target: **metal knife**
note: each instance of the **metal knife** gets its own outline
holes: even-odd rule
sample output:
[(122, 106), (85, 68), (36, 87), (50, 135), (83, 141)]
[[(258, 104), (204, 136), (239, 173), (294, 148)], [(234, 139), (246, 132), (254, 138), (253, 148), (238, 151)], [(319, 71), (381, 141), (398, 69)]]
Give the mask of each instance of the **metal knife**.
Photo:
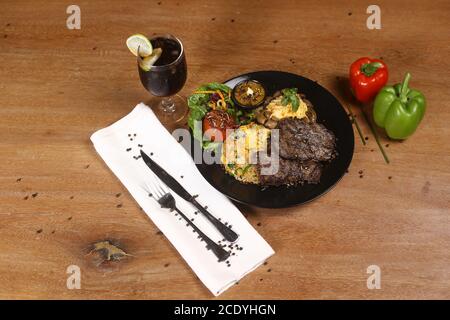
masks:
[(193, 196), (177, 181), (147, 155), (144, 151), (140, 150), (140, 153), (144, 162), (156, 175), (163, 182), (173, 191), (179, 195), (183, 199), (193, 204), (216, 228), (223, 236), (227, 241), (233, 242), (237, 240), (239, 236), (232, 230), (227, 226), (220, 221), (199, 204)]

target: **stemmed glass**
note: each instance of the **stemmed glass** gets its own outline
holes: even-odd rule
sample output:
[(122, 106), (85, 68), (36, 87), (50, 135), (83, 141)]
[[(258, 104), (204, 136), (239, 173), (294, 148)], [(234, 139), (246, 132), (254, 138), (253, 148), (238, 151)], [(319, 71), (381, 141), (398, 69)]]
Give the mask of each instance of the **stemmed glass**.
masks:
[(141, 82), (145, 89), (155, 96), (159, 98), (157, 104), (152, 108), (155, 113), (162, 122), (167, 125), (172, 125), (182, 119), (186, 115), (187, 111), (186, 101), (177, 94), (183, 87), (186, 81), (187, 75), (187, 68), (184, 50), (182, 42), (175, 36), (169, 34), (157, 35), (150, 39), (153, 48), (162, 48), (162, 54), (154, 64), (150, 68), (147, 72), (140, 66), (142, 59), (139, 54), (139, 48), (137, 57), (138, 61), (138, 69)]

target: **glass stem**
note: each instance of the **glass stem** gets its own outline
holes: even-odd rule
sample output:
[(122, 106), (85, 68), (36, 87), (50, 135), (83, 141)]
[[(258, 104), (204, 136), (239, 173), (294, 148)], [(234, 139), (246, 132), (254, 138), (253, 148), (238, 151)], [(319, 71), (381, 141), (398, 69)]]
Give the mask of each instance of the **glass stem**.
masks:
[(166, 97), (168, 98), (163, 98), (161, 101), (161, 107), (164, 112), (169, 113), (173, 113), (175, 110), (175, 104), (171, 97)]

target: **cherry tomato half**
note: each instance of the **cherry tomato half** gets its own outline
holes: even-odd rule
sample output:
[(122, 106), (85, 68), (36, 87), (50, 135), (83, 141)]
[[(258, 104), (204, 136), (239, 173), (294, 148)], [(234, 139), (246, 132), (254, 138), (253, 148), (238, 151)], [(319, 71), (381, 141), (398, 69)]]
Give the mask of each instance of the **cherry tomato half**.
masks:
[(216, 142), (222, 142), (226, 137), (226, 130), (229, 129), (235, 128), (235, 121), (227, 112), (219, 110), (214, 110), (207, 113), (203, 121), (203, 130), (205, 137), (211, 141)]

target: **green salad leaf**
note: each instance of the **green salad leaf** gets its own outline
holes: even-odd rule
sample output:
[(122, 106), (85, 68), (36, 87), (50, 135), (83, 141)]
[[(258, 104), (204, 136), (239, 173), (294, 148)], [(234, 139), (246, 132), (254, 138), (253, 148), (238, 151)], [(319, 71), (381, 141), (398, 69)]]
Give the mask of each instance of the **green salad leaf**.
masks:
[(203, 90), (219, 90), (227, 94), (231, 89), (226, 85), (221, 83), (213, 82), (212, 83), (206, 84), (202, 86), (197, 89), (198, 91)]
[(220, 146), (221, 146), (222, 142), (221, 142), (203, 141), (203, 148), (206, 150), (213, 150), (217, 152), (218, 151)]

